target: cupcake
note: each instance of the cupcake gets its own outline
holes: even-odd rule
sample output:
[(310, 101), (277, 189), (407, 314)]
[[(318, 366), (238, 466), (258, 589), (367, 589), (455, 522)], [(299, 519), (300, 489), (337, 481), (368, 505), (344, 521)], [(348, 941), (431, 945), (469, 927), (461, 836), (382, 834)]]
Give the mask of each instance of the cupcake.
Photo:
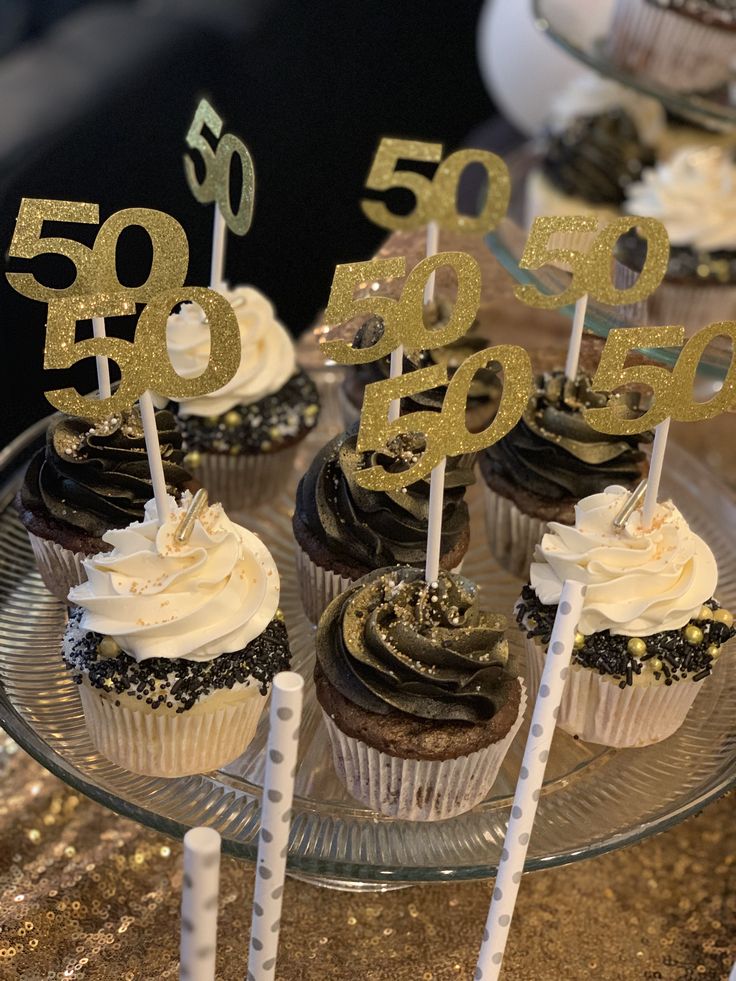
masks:
[(240, 756), (253, 737), (273, 676), (290, 665), (286, 629), (278, 611), (279, 575), (272, 557), (258, 537), (229, 520), (219, 503), (204, 508), (194, 521), (189, 538), (182, 542), (176, 536), (191, 500), (187, 493), (179, 506), (171, 498), (171, 510), (162, 526), (157, 523), (155, 501), (147, 503), (144, 520), (104, 535), (109, 551), (84, 560), (89, 581), (71, 590), (69, 600), (74, 605), (62, 645), (62, 656), (79, 688), (86, 722), (96, 749), (115, 763), (137, 773), (170, 777), (212, 770)]
[[(447, 367), (449, 380), (466, 358), (489, 346), (489, 340), (483, 336), (478, 321), (474, 321), (467, 333), (452, 343), (439, 348), (420, 351), (404, 351), (402, 372), (406, 374), (415, 370), (441, 364)], [(369, 363), (356, 365), (347, 369), (344, 381), (340, 389), (340, 398), (345, 426), (348, 427), (359, 420), (366, 385), (390, 378), (390, 357)], [(470, 432), (479, 432), (491, 422), (500, 400), (501, 386), (496, 368), (490, 366), (478, 371), (472, 380), (467, 402), (466, 423)], [(446, 388), (443, 386), (402, 399), (402, 413), (417, 411), (441, 411)], [(361, 325), (353, 340), (353, 348), (363, 348), (373, 346), (383, 333), (384, 325), (381, 317), (371, 316)], [(451, 307), (441, 299), (439, 303), (427, 308), (428, 315), (435, 324), (447, 322), (451, 314)]]
[[(258, 504), (279, 492), (292, 468), (298, 446), (318, 422), (319, 401), (315, 384), (297, 365), (293, 340), (276, 317), (268, 299), (252, 287), (241, 286), (223, 292), (235, 311), (240, 328), (242, 352), (240, 367), (231, 381), (217, 391), (176, 403), (175, 410), (187, 453), (186, 464), (208, 490), (212, 499), (221, 501), (228, 511), (237, 511)], [(209, 329), (199, 306), (184, 303), (169, 319), (167, 330), (169, 356), (176, 371), (184, 377), (196, 376), (204, 370), (209, 357)]]
[[(571, 525), (575, 518), (575, 506), (580, 497), (601, 491), (614, 482), (633, 490), (646, 471), (646, 458), (638, 443), (651, 441), (651, 434), (611, 436), (597, 432), (586, 421), (582, 413), (583, 408), (605, 406), (609, 396), (592, 391), (590, 378), (580, 372), (573, 383), (560, 370), (536, 377), (534, 391), (519, 423), (504, 437), (479, 455), (479, 467), (485, 482), (486, 527), (492, 553), (501, 566), (520, 578), (526, 578), (535, 547), (542, 537), (549, 520)], [(626, 403), (632, 412), (638, 407), (639, 396), (634, 392), (615, 397)]]
[[(360, 471), (373, 464), (392, 469), (405, 467), (402, 458), (418, 451), (410, 436), (397, 438), (384, 454), (361, 453), (356, 449), (358, 425), (328, 442), (319, 452), (298, 484), (293, 524), (297, 550), (298, 577), (303, 606), (309, 619), (315, 623), (331, 600), (354, 581), (382, 566), (405, 564), (423, 567), (425, 563), (429, 508), (429, 477), (396, 491), (377, 491), (361, 488), (356, 479)], [(449, 458), (447, 465), (443, 506), (440, 568), (455, 570), (461, 563), (469, 544), (470, 536), (468, 509), (464, 496), (466, 486), (474, 481), (472, 470), (465, 458)]]
[[(732, 154), (717, 146), (701, 146), (681, 149), (666, 162), (646, 171), (641, 180), (629, 186), (625, 207), (630, 213), (659, 219), (667, 230), (671, 245), (669, 262), (664, 281), (648, 300), (648, 318), (650, 323), (683, 324), (692, 332), (712, 322), (731, 319), (736, 302), (736, 169)], [(620, 240), (617, 255), (619, 262), (630, 269), (641, 270), (645, 257), (646, 242), (630, 232)]]
[(715, 558), (707, 544), (693, 532), (672, 501), (658, 504), (650, 530), (642, 528), (642, 510), (635, 510), (621, 529), (612, 524), (630, 495), (624, 487), (613, 486), (578, 502), (573, 528), (553, 521), (537, 550), (530, 577), (517, 606), (517, 618), (527, 637), (529, 691), (537, 690), (564, 580), (572, 578), (588, 586), (575, 639), (572, 664), (557, 723), (574, 737), (618, 748), (643, 746), (663, 740), (679, 729), (726, 643), (734, 636), (733, 616), (713, 599), (718, 577)]
[(732, 0), (616, 0), (606, 51), (615, 65), (634, 75), (639, 75), (676, 91), (701, 92), (714, 89), (726, 83), (729, 79), (736, 48), (736, 2)]
[(504, 758), (522, 722), (526, 699), (524, 684), (509, 668), (505, 617), (480, 609), (476, 585), (458, 575), (441, 572), (436, 583), (426, 584), (420, 571), (405, 566), (376, 570), (333, 600), (321, 619), (317, 630), (315, 675), (316, 693), (330, 738), (336, 772), (350, 794), (366, 806), (389, 817), (418, 821), (442, 820), (471, 809), (488, 795)]
[[(70, 588), (86, 580), (83, 561), (91, 555), (111, 549), (103, 538), (107, 531), (125, 526), (143, 518), (145, 503), (154, 495), (140, 416), (136, 409), (97, 423), (77, 417), (59, 416), (49, 424), (45, 446), (31, 460), (15, 502), (22, 523), (27, 530), (41, 576), (48, 590), (64, 602)], [(194, 478), (183, 467), (182, 440), (170, 412), (158, 411), (156, 417), (167, 491), (178, 499)]]

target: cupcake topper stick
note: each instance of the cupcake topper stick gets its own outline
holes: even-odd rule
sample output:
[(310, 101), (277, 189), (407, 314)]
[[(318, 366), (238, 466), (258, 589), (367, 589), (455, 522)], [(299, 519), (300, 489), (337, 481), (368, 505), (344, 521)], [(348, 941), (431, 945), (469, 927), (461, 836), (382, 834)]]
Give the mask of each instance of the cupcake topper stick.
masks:
[(569, 379), (575, 379), (577, 375), (588, 300), (588, 294), (586, 293), (575, 302), (574, 313), (565, 366), (565, 376)]
[[(99, 395), (102, 400), (111, 397), (111, 385), (108, 359), (104, 356), (97, 355), (96, 358), (96, 366)], [(106, 335), (105, 320), (101, 317), (95, 317), (92, 319), (93, 329), (93, 336), (96, 338), (104, 338)]]
[(655, 432), (646, 491), (644, 498), (642, 520), (642, 525), (645, 530), (651, 528), (657, 504), (659, 490), (670, 425), (670, 417), (668, 417), (655, 427)]
[(215, 981), (215, 969), (221, 842), (220, 834), (210, 827), (196, 827), (187, 831), (184, 837), (183, 878), (181, 912), (179, 981)]
[(569, 674), (575, 631), (582, 611), (585, 587), (577, 581), (566, 580), (563, 587), (549, 645), (510, 816), (479, 956), (475, 978), (485, 981), (497, 981), (499, 975), (537, 808), (566, 679)]
[(438, 576), (441, 547), (442, 518), (446, 464), (447, 457), (443, 457), (439, 464), (431, 472), (430, 483), (428, 528), (425, 567), (425, 580), (429, 583), (435, 582)]
[(258, 847), (248, 968), (248, 981), (270, 981), (274, 978), (279, 939), (282, 899), (284, 887), (302, 707), (304, 682), (301, 676), (293, 672), (280, 672), (273, 678), (269, 723), (269, 732), (261, 814), (261, 828)]
[(155, 413), (155, 409), (150, 390), (146, 390), (139, 396), (139, 406), (144, 435), (147, 456), (156, 505), (157, 517), (159, 524), (163, 524), (168, 516), (170, 508), (170, 503), (167, 490)]
[[(202, 181), (198, 180), (193, 160), (188, 155), (184, 155), (184, 166), (187, 183), (195, 199), (202, 204), (214, 203), (214, 214), (210, 280), (211, 288), (221, 292), (226, 285), (224, 278), (226, 229), (242, 237), (250, 228), (254, 206), (255, 178), (253, 162), (245, 143), (231, 133), (223, 133), (223, 121), (207, 99), (201, 98), (186, 136), (186, 145), (199, 153), (203, 161), (205, 173)], [(240, 199), (234, 211), (230, 196), (230, 178), (232, 159), (236, 155), (241, 159), (241, 178)], [(203, 132), (205, 126), (217, 140), (214, 150)]]

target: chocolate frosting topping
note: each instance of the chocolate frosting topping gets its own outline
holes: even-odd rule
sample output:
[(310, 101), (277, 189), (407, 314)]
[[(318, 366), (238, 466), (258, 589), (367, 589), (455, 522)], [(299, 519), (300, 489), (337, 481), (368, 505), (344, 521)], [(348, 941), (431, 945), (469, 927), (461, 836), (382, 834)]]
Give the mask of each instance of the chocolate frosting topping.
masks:
[[(32, 511), (44, 506), (54, 518), (99, 538), (110, 528), (119, 528), (143, 519), (145, 502), (154, 497), (140, 416), (134, 411), (96, 424), (79, 417), (62, 417), (48, 427), (46, 445), (30, 462), (20, 494), (22, 504)], [(192, 476), (179, 465), (183, 457), (182, 441), (171, 412), (158, 411), (156, 419), (168, 493), (178, 497)]]
[(400, 567), (379, 570), (365, 577), (334, 600), (323, 615), (316, 634), (317, 659), (328, 681), (346, 698), (367, 710), (386, 716), (396, 710), (423, 719), (477, 723), (489, 720), (500, 710), (511, 676), (507, 668), (508, 646), (504, 636), (506, 617), (479, 609), (476, 584), (460, 576), (442, 572), (434, 585), (425, 583), (421, 570)]
[(623, 204), (627, 185), (640, 178), (643, 168), (655, 164), (654, 151), (642, 142), (633, 119), (624, 110), (614, 109), (592, 117), (580, 117), (560, 133), (549, 134), (542, 168), (543, 172), (556, 188), (566, 194), (581, 197), (593, 204)]
[[(338, 557), (353, 564), (357, 562), (368, 568), (401, 563), (424, 565), (429, 508), (429, 479), (415, 482), (403, 490), (385, 492), (365, 489), (356, 482), (357, 473), (371, 465), (380, 465), (390, 469), (405, 468), (399, 454), (357, 452), (357, 423), (347, 431), (337, 436), (319, 451), (299, 483), (296, 499), (296, 514), (304, 525)], [(441, 549), (444, 554), (455, 546), (467, 527), (468, 511), (464, 498), (465, 487), (474, 481), (473, 473), (463, 458), (449, 458), (447, 465), (442, 525)]]
[[(641, 477), (641, 465), (645, 455), (638, 449), (638, 443), (651, 441), (652, 434), (612, 436), (600, 433), (590, 427), (582, 415), (582, 408), (604, 406), (608, 400), (607, 394), (592, 392), (590, 378), (580, 373), (574, 382), (566, 379), (562, 370), (540, 376), (535, 381), (535, 390), (519, 423), (502, 439), (483, 452), (483, 464), (485, 468), (547, 500), (577, 499), (602, 491), (611, 484), (635, 485)], [(626, 393), (621, 399), (633, 413), (640, 399), (636, 393)]]

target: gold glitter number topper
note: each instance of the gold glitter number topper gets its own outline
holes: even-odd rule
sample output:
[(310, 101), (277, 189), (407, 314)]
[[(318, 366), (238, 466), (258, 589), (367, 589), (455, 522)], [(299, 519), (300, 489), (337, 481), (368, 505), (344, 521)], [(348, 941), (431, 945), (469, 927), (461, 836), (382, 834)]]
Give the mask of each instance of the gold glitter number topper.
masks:
[[(576, 234), (597, 232), (598, 220), (591, 216), (545, 216), (535, 218), (519, 263), (522, 269), (537, 269), (547, 264), (564, 262), (573, 270), (570, 284), (561, 294), (553, 295), (543, 293), (535, 286), (527, 284), (514, 286), (515, 297), (528, 305), (549, 309), (565, 306), (578, 300), (585, 294), (607, 305), (624, 305), (642, 300), (654, 292), (664, 278), (669, 258), (669, 240), (664, 226), (656, 219), (631, 216), (613, 219), (597, 235), (587, 253), (567, 247), (548, 248), (549, 240), (555, 233)], [(618, 238), (635, 227), (647, 241), (646, 260), (635, 284), (627, 289), (616, 288), (612, 281), (612, 257)]]
[[(204, 204), (216, 202), (230, 231), (240, 236), (245, 235), (250, 227), (254, 208), (255, 178), (253, 162), (247, 147), (239, 138), (229, 133), (222, 134), (223, 120), (204, 97), (198, 105), (186, 137), (186, 144), (201, 155), (205, 170), (203, 181), (198, 181), (193, 160), (186, 153), (183, 158), (186, 178), (189, 188), (197, 201)], [(233, 210), (230, 197), (230, 174), (234, 155), (238, 156), (241, 164), (241, 181), (240, 198), (237, 208)], [(205, 125), (218, 141), (214, 151), (203, 132)]]
[[(374, 345), (364, 348), (353, 348), (346, 340), (325, 341), (320, 345), (324, 356), (342, 364), (368, 363), (382, 358), (402, 344), (407, 350), (421, 350), (441, 347), (461, 337), (472, 323), (480, 304), (481, 276), (478, 262), (466, 252), (444, 252), (425, 258), (414, 267), (406, 280), (400, 299), (371, 293), (366, 296), (355, 298), (355, 288), (367, 289), (372, 281), (400, 278), (405, 275), (406, 257), (373, 260), (336, 266), (324, 322), (328, 325), (343, 324), (360, 315), (373, 314), (382, 318), (383, 333)], [(426, 328), (423, 316), (423, 295), (425, 284), (431, 272), (446, 266), (453, 268), (457, 281), (457, 294), (450, 319), (439, 328)]]
[[(93, 247), (62, 237), (42, 236), (44, 222), (70, 222), (97, 225), (99, 221), (99, 206), (91, 203), (24, 198), (21, 202), (8, 255), (15, 258), (31, 259), (43, 254), (54, 254), (66, 257), (74, 265), (75, 277), (69, 287), (52, 288), (38, 281), (32, 273), (7, 272), (8, 283), (19, 293), (31, 299), (48, 302), (59, 297), (103, 292), (112, 293), (124, 292), (128, 299), (144, 303), (164, 289), (184, 284), (188, 266), (188, 242), (183, 228), (174, 218), (163, 212), (144, 208), (124, 209), (110, 216), (99, 229)], [(152, 249), (152, 263), (148, 278), (139, 286), (127, 288), (120, 283), (116, 269), (117, 244), (122, 231), (131, 226), (143, 227), (150, 237)]]
[[(625, 385), (647, 386), (651, 391), (653, 403), (646, 413), (636, 418), (628, 417), (625, 406), (614, 398), (605, 408), (585, 408), (584, 413), (587, 421), (597, 431), (613, 435), (640, 433), (655, 426), (669, 417), (678, 422), (694, 422), (711, 418), (733, 407), (736, 400), (736, 353), (736, 320), (710, 324), (685, 341), (685, 328), (681, 326), (618, 328), (609, 332), (592, 385), (596, 391), (613, 392)], [(712, 398), (703, 402), (694, 400), (693, 387), (698, 365), (707, 346), (720, 335), (732, 340), (732, 358), (721, 388)], [(671, 372), (662, 366), (648, 364), (626, 365), (628, 354), (636, 349), (675, 348), (683, 347)]]
[[(420, 228), (433, 219), (443, 230), (482, 234), (496, 227), (507, 211), (511, 188), (508, 168), (500, 157), (487, 151), (472, 149), (457, 151), (442, 161), (442, 144), (383, 137), (380, 142), (365, 184), (368, 189), (378, 191), (400, 188), (410, 191), (415, 201), (413, 210), (407, 215), (394, 214), (383, 202), (364, 199), (360, 203), (364, 214), (374, 223), (383, 228), (392, 230)], [(470, 164), (479, 164), (485, 169), (488, 181), (485, 203), (477, 215), (460, 214), (457, 209), (457, 190), (462, 173)], [(439, 163), (432, 180), (415, 171), (395, 169), (399, 160)]]
[[(202, 395), (221, 388), (234, 376), (240, 363), (240, 334), (236, 316), (228, 301), (220, 294), (207, 288), (178, 286), (160, 293), (151, 299), (140, 314), (134, 342), (110, 336), (76, 341), (76, 322), (94, 317), (113, 317), (136, 314), (136, 304), (127, 292), (104, 293), (56, 298), (49, 303), (44, 363), (46, 369), (65, 369), (90, 356), (105, 356), (115, 361), (121, 372), (120, 385), (110, 398), (101, 399), (83, 397), (73, 388), (45, 391), (46, 399), (56, 408), (66, 413), (96, 420), (102, 419), (130, 408), (143, 392), (151, 390), (176, 400)], [(210, 357), (205, 372), (193, 378), (183, 378), (176, 373), (168, 357), (166, 331), (168, 317), (173, 307), (187, 300), (198, 304), (206, 316), (210, 330)]]
[[(408, 469), (397, 472), (389, 471), (377, 464), (358, 473), (355, 480), (362, 486), (371, 490), (395, 491), (427, 476), (443, 457), (476, 452), (498, 441), (518, 422), (528, 401), (532, 386), (532, 371), (530, 357), (523, 348), (515, 345), (496, 345), (473, 354), (462, 363), (448, 383), (447, 366), (439, 365), (410, 372), (397, 378), (376, 382), (366, 386), (358, 436), (357, 449), (362, 452), (386, 453), (389, 442), (397, 436), (420, 433), (424, 435), (425, 449), (411, 460)], [(504, 376), (503, 394), (495, 418), (481, 433), (471, 433), (466, 427), (466, 410), (468, 394), (476, 373), (494, 363), (500, 363)], [(388, 410), (392, 400), (443, 386), (448, 385), (441, 412), (423, 411), (404, 414), (392, 422), (388, 422)]]

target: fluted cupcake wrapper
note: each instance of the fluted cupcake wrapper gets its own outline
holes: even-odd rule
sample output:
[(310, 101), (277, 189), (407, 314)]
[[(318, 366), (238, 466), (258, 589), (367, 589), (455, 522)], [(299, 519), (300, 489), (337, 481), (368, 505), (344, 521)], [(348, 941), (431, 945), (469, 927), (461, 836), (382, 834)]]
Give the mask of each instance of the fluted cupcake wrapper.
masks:
[(667, 10), (646, 0), (617, 0), (608, 36), (607, 53), (611, 60), (633, 74), (639, 74), (679, 91), (705, 91), (725, 83), (729, 78), (734, 36), (733, 31), (704, 24), (695, 17)]
[(527, 580), (536, 545), (540, 543), (547, 529), (547, 522), (523, 513), (510, 499), (492, 490), (488, 485), (484, 485), (485, 520), (487, 534), (491, 552), (501, 567), (518, 578)]
[(82, 562), (89, 557), (86, 553), (72, 551), (51, 540), (40, 537), (28, 531), (29, 538), (39, 572), (44, 583), (50, 592), (60, 600), (66, 602), (69, 589), (88, 580)]
[[(616, 748), (630, 748), (646, 746), (668, 738), (681, 726), (697, 695), (702, 689), (702, 682), (694, 682), (690, 678), (678, 681), (669, 686), (663, 684), (645, 685), (628, 685), (621, 690), (616, 682), (592, 669), (577, 665), (572, 665), (563, 696), (557, 723), (561, 729), (583, 740)], [(526, 676), (531, 697), (535, 696), (540, 684), (546, 652), (533, 638), (526, 638), (527, 668)]]
[(723, 284), (703, 285), (664, 281), (648, 300), (648, 321), (652, 323), (673, 324), (683, 324), (690, 335), (708, 324), (731, 319), (736, 308), (736, 285)]
[(523, 681), (519, 714), (511, 729), (503, 739), (469, 755), (441, 761), (403, 759), (381, 752), (358, 739), (345, 734), (323, 710), (323, 716), (331, 742), (335, 771), (351, 796), (373, 810), (389, 817), (410, 821), (435, 821), (447, 819), (469, 810), (484, 800), (491, 789), (506, 755), (522, 723), (526, 705), (526, 690)]
[(196, 479), (200, 481), (207, 490), (211, 502), (220, 502), (228, 513), (241, 513), (271, 499), (282, 491), (293, 467), (299, 443), (287, 448), (268, 453), (231, 455), (201, 452), (201, 461), (192, 471)]
[(307, 617), (314, 625), (318, 622), (322, 614), (331, 601), (351, 585), (354, 580), (340, 575), (322, 567), (313, 562), (306, 552), (297, 543), (296, 552), (297, 573), (302, 606)]
[(132, 709), (122, 704), (116, 705), (83, 682), (79, 689), (86, 722), (93, 743), (99, 752), (113, 762), (135, 773), (154, 776), (175, 777), (211, 771), (237, 758), (252, 740), (267, 699), (255, 688), (246, 692), (240, 701), (215, 708), (210, 712), (174, 714)]

